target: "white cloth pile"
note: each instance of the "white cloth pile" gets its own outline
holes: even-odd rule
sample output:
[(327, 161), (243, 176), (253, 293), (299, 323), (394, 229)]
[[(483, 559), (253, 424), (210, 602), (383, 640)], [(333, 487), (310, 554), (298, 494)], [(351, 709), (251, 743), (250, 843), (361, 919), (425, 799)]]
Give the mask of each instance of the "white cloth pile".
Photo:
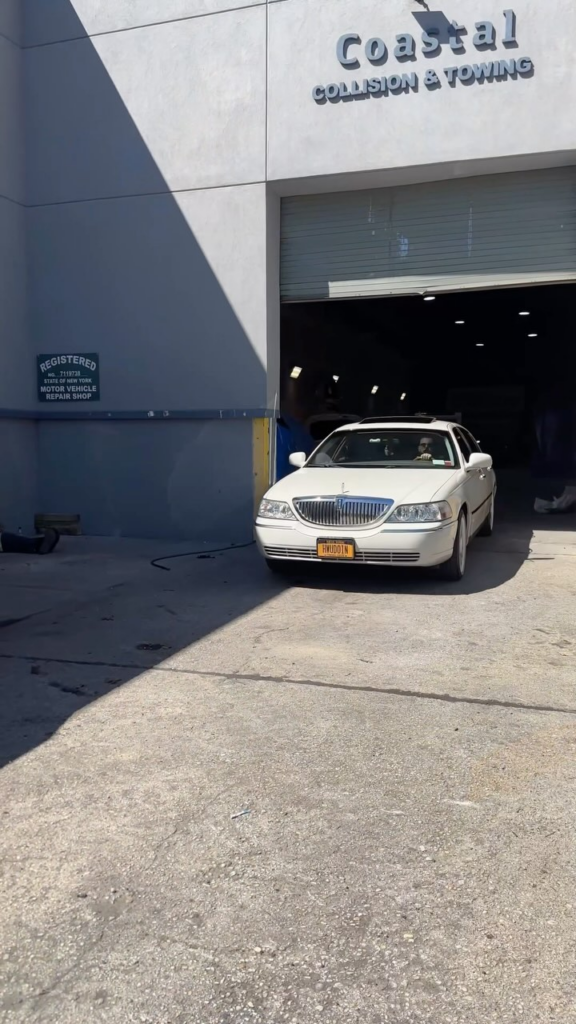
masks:
[(571, 485), (566, 487), (561, 495), (550, 500), (552, 501), (539, 498), (535, 498), (534, 508), (535, 512), (542, 514), (570, 512), (572, 510), (576, 511), (576, 485)]

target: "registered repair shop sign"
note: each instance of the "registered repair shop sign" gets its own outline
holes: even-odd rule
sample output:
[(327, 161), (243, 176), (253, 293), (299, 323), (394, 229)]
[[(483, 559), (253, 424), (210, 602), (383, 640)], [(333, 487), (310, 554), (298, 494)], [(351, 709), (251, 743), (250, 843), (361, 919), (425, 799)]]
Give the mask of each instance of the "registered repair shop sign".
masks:
[(95, 353), (39, 355), (37, 359), (38, 400), (42, 402), (87, 402), (100, 400), (99, 355)]

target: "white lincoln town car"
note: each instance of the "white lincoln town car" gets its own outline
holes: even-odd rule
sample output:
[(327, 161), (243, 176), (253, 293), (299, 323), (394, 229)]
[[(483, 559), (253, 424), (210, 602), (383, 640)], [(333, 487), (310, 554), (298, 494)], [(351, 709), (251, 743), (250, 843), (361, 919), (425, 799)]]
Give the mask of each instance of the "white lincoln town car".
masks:
[(271, 571), (284, 571), (294, 562), (336, 562), (427, 567), (440, 565), (445, 578), (456, 581), (464, 575), (468, 543), (477, 533), (487, 537), (493, 531), (496, 484), (491, 457), (483, 452), (471, 433), (458, 424), (429, 417), (368, 418), (339, 428), (321, 443), (310, 457), (298, 452), (290, 456), (290, 462), (299, 469), (274, 485), (266, 494), (259, 507), (256, 523), (256, 541)]

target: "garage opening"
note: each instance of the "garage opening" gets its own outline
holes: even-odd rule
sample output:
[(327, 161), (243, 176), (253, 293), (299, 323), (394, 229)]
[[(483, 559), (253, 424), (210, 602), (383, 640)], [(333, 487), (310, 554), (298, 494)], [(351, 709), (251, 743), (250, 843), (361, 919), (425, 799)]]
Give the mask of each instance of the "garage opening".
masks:
[[(349, 194), (288, 199), (283, 218), (281, 356), (281, 411), (286, 420), (305, 429), (300, 441), (316, 442), (342, 421), (377, 415), (411, 415), (422, 413), (461, 419), (491, 455), (524, 506), (532, 509), (538, 425), (547, 411), (576, 403), (576, 361), (572, 317), (576, 300), (576, 173), (573, 167), (552, 171), (515, 174)], [(567, 472), (559, 465), (558, 477), (545, 485), (556, 490)], [(574, 436), (564, 446), (576, 445)], [(279, 463), (279, 475), (288, 470)]]
[(441, 294), (434, 297), (411, 297), (294, 304), (282, 306), (282, 412), (320, 434), (330, 427), (332, 417), (360, 419), (364, 416), (425, 413), (460, 417), (502, 467), (526, 467), (532, 457), (536, 416), (552, 392), (573, 389), (576, 401), (576, 347), (573, 342), (576, 285)]

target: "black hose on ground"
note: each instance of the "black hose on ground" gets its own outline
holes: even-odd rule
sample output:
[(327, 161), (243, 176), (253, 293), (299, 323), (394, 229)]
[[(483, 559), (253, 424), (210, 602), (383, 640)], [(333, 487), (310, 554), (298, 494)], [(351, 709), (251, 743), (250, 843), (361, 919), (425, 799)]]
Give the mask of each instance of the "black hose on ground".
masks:
[(215, 549), (202, 549), (194, 551), (178, 553), (156, 558), (150, 561), (151, 566), (166, 571), (171, 571), (170, 568), (157, 563), (172, 559), (195, 556), (199, 557), (209, 555), (247, 548), (255, 544), (255, 540), (247, 543), (236, 545), (231, 545)]

